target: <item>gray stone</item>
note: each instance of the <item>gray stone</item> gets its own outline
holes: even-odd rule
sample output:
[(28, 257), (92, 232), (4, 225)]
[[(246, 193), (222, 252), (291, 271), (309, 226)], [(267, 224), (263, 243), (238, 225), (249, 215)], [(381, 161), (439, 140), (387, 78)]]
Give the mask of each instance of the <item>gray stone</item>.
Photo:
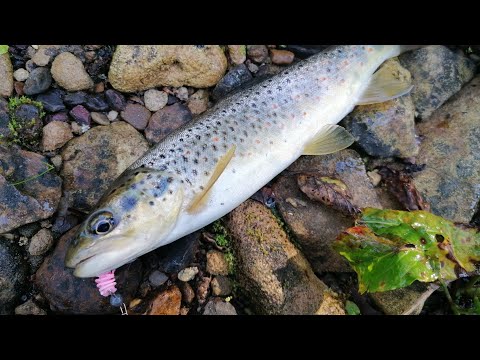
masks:
[(269, 209), (258, 202), (251, 200), (247, 200), (230, 213), (227, 225), (233, 238), (232, 242), (236, 264), (235, 275), (241, 290), (251, 301), (256, 313), (269, 315), (278, 314), (344, 314), (344, 308), (342, 303), (334, 293), (321, 281), (316, 277), (308, 262), (300, 252), (289, 240), (287, 235)]
[(150, 143), (157, 143), (171, 132), (192, 120), (192, 115), (188, 107), (180, 103), (178, 103), (168, 106), (167, 106), (153, 114), (150, 119), (147, 127), (145, 130), (145, 136)]
[(244, 84), (252, 79), (252, 76), (245, 64), (241, 64), (236, 66), (229, 70), (227, 74), (221, 79), (213, 90), (212, 95), (215, 100), (218, 100), (230, 93), (236, 88)]
[(148, 146), (144, 138), (130, 125), (122, 121), (106, 126), (94, 127), (81, 136), (70, 140), (62, 150), (63, 167), (61, 173), (64, 180), (64, 189), (69, 195), (69, 203), (71, 207), (88, 211), (93, 207), (113, 181), (132, 163), (148, 150)]
[(215, 276), (211, 282), (212, 294), (216, 296), (227, 296), (231, 294), (232, 290), (232, 284), (229, 278), (225, 276)]
[(168, 276), (164, 273), (157, 270), (154, 270), (149, 276), (149, 280), (150, 284), (154, 287), (157, 287), (162, 285), (168, 280)]
[(31, 240), (29, 245), (28, 252), (32, 255), (36, 256), (45, 254), (50, 248), (53, 244), (53, 237), (51, 231), (43, 228), (33, 236)]
[(410, 52), (405, 53), (399, 57), (401, 64), (411, 72), (414, 87), (411, 94), (419, 118), (426, 119), (447, 100), (453, 95), (460, 90), (463, 85), (472, 79), (475, 73), (475, 65), (471, 60), (440, 45), (433, 45)]
[(81, 60), (71, 53), (69, 52), (63, 52), (55, 58), (52, 64), (51, 71), (54, 79), (58, 85), (69, 91), (73, 91), (86, 90), (93, 87), (93, 81), (85, 70)]
[(344, 181), (352, 196), (352, 203), (358, 207), (381, 207), (374, 188), (366, 174), (365, 166), (360, 156), (355, 151), (346, 149), (333, 154), (322, 156), (303, 156), (289, 167), (278, 179), (274, 184), (273, 189), (280, 214), (295, 236), (296, 241), (301, 247), (302, 252), (307, 258), (315, 271), (319, 273), (327, 271), (344, 272), (352, 271), (346, 260), (331, 248), (331, 243), (335, 240), (339, 233), (349, 227), (353, 226), (354, 222), (352, 218), (347, 218), (340, 213), (325, 205), (309, 199), (298, 187), (295, 175), (291, 176), (290, 172), (314, 172)]
[(31, 71), (29, 76), (25, 83), (23, 90), (26, 95), (34, 95), (42, 93), (46, 91), (50, 87), (52, 80), (51, 74), (49, 69), (45, 67), (39, 67)]
[(426, 164), (424, 170), (413, 174), (414, 184), (426, 201), (430, 203), (432, 212), (436, 214), (457, 222), (469, 223), (478, 207), (480, 200), (480, 125), (479, 117), (480, 111), (480, 77), (476, 77), (457, 94), (440, 108), (432, 114), (428, 121), (421, 122), (418, 126), (419, 133), (424, 137), (417, 160), (417, 164)]
[(69, 140), (73, 138), (72, 130), (70, 124), (65, 122), (57, 121), (53, 121), (43, 127), (42, 148), (45, 151), (52, 151), (60, 148), (66, 144)]
[(14, 311), (15, 315), (47, 315), (46, 311), (42, 309), (30, 299), (26, 302), (16, 307)]
[(60, 201), (62, 180), (52, 172), (47, 170), (48, 159), (38, 154), (13, 147), (0, 146), (0, 233), (5, 233), (22, 225), (50, 217), (54, 214)]
[(163, 91), (161, 91), (154, 89), (149, 89), (151, 90), (147, 90), (144, 94), (144, 97), (145, 107), (149, 110), (153, 112), (157, 111), (165, 107), (168, 101), (168, 94)]
[(18, 68), (13, 74), (14, 77), (16, 81), (22, 81), (20, 82), (26, 81), (29, 75), (29, 73), (26, 69), (22, 68)]
[[(418, 145), (415, 130), (415, 109), (410, 95), (408, 94), (399, 98), (386, 102), (361, 106), (357, 106), (343, 121), (342, 125), (353, 135), (356, 141), (369, 155), (377, 157), (399, 157), (404, 158), (413, 157), (418, 154)], [(381, 68), (388, 68), (397, 79), (409, 83), (411, 82), (410, 73), (400, 65), (397, 59), (389, 59)]]
[(18, 304), (19, 299), (26, 287), (28, 267), (24, 260), (20, 249), (18, 245), (12, 241), (0, 236), (0, 315), (10, 314), (15, 306)]
[(8, 53), (0, 55), (0, 97), (8, 97), (12, 94), (13, 88), (13, 68)]
[(233, 305), (228, 302), (227, 302), (220, 298), (211, 298), (205, 306), (204, 310), (203, 315), (237, 315), (237, 313)]

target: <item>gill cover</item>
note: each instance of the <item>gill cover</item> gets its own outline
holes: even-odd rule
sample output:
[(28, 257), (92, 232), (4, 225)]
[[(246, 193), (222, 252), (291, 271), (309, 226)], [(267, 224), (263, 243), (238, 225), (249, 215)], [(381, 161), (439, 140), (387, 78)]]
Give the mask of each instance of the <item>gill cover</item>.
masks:
[(147, 168), (142, 168), (124, 174), (112, 185), (111, 189), (99, 202), (96, 209), (81, 225), (67, 252), (65, 262), (67, 266), (75, 268), (74, 274), (79, 277), (92, 277), (119, 267), (156, 247), (170, 232), (175, 226), (183, 201), (183, 186), (173, 174)]

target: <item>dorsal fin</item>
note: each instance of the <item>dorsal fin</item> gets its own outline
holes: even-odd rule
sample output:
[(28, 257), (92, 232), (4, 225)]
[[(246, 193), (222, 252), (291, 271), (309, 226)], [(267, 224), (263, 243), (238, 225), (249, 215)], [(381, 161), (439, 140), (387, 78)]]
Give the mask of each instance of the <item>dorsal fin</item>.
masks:
[(225, 169), (233, 157), (236, 149), (236, 144), (227, 151), (227, 153), (220, 158), (206, 186), (205, 185), (204, 190), (195, 196), (187, 211), (191, 214), (197, 213), (206, 203), (209, 193), (213, 186)]

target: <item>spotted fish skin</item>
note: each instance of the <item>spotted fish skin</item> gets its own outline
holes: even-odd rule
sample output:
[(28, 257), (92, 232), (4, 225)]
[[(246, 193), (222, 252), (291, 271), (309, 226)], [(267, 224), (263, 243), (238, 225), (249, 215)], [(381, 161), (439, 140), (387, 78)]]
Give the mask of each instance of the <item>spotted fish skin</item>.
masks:
[[(66, 262), (67, 266), (77, 267), (75, 274), (82, 277), (94, 276), (101, 272), (116, 268), (147, 252), (176, 240), (207, 225), (235, 208), (301, 156), (306, 146), (325, 125), (337, 123), (349, 113), (359, 101), (373, 74), (385, 60), (401, 53), (401, 47), (397, 45), (357, 45), (334, 47), (293, 65), (274, 76), (247, 89), (227, 97), (198, 117), (172, 133), (132, 164), (99, 203), (94, 214), (106, 208), (112, 213), (119, 228), (127, 213), (137, 221), (128, 228), (128, 237), (115, 228), (103, 237), (88, 231), (96, 224), (92, 214), (79, 231), (81, 241), (70, 249)], [(152, 213), (170, 204), (174, 197), (179, 206), (170, 206), (176, 214), (175, 220), (165, 213), (173, 223), (164, 228), (152, 221), (158, 228), (147, 231), (146, 218), (150, 221), (149, 206)], [(219, 162), (232, 149), (233, 156), (206, 196), (203, 206), (195, 212), (191, 211), (192, 203), (206, 190)], [(159, 183), (169, 178), (168, 185), (148, 198), (148, 205), (140, 210), (139, 204), (147, 203), (146, 193), (157, 185), (156, 175)], [(127, 192), (135, 201), (120, 203)], [(78, 266), (84, 259), (93, 255), (98, 257), (96, 264), (92, 259)], [(119, 245), (101, 245), (102, 237), (105, 243), (116, 241)], [(183, 196), (177, 196), (180, 188)], [(152, 172), (150, 179), (145, 178)], [(156, 221), (161, 223), (163, 218)]]

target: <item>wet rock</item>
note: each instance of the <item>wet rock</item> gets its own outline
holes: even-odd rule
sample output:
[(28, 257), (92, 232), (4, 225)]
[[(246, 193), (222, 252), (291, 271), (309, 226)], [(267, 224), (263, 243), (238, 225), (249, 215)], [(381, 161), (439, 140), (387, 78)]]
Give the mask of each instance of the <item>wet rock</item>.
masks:
[[(18, 245), (12, 241), (0, 236), (0, 315), (10, 314), (15, 306), (16, 306), (25, 288), (27, 281), (27, 273), (28, 269), (27, 265), (23, 259), (23, 256)], [(0, 215), (0, 220), (2, 219)]]
[(139, 130), (142, 130), (146, 128), (148, 123), (151, 116), (150, 111), (143, 106), (139, 104), (128, 104), (125, 109), (125, 110), (120, 113), (121, 117), (135, 128)]
[(26, 302), (16, 307), (14, 311), (15, 315), (47, 315), (47, 312), (41, 308), (35, 303), (31, 299)]
[(63, 99), (64, 92), (57, 89), (52, 90), (47, 92), (39, 95), (36, 97), (36, 101), (38, 101), (42, 103), (45, 110), (49, 112), (57, 112), (67, 109), (63, 103)]
[(22, 82), (28, 79), (29, 73), (26, 69), (22, 68), (18, 68), (13, 74), (15, 80), (18, 81)]
[(30, 254), (35, 256), (42, 255), (48, 251), (53, 244), (53, 237), (51, 231), (43, 228), (33, 236), (30, 242), (28, 250)]
[(308, 262), (289, 240), (287, 235), (268, 208), (258, 202), (251, 200), (247, 200), (229, 214), (228, 226), (233, 238), (232, 242), (236, 264), (235, 276), (240, 288), (252, 301), (254, 309), (260, 314), (344, 314), (343, 304), (327, 286), (315, 276)]
[(123, 111), (127, 105), (125, 97), (120, 93), (114, 90), (110, 89), (105, 92), (106, 99), (108, 103), (112, 109), (118, 112)]
[(151, 309), (146, 313), (149, 315), (179, 315), (180, 311), (181, 302), (182, 296), (180, 291), (177, 286), (173, 285), (166, 290), (158, 294), (154, 299), (151, 305)]
[(246, 59), (246, 46), (244, 45), (228, 45), (228, 50), (230, 59), (232, 63), (238, 65), (244, 63)]
[(89, 111), (82, 105), (77, 105), (69, 112), (70, 116), (80, 125), (90, 125), (91, 123), (91, 117)]
[(106, 115), (102, 113), (97, 112), (93, 112), (89, 115), (91, 115), (91, 119), (96, 123), (100, 125), (109, 125), (110, 123), (110, 121)]
[(47, 115), (44, 120), (44, 124), (48, 124), (54, 121), (67, 122), (69, 119), (68, 114), (65, 112), (58, 112), (60, 113), (51, 114)]
[(284, 68), (280, 66), (273, 64), (264, 64), (259, 67), (258, 70), (255, 75), (256, 78), (262, 78), (262, 80), (264, 80), (272, 76), (277, 74), (283, 70)]
[(168, 280), (168, 276), (164, 273), (157, 270), (154, 270), (149, 276), (149, 280), (150, 284), (154, 287), (157, 287), (162, 285)]
[(233, 305), (228, 302), (225, 302), (223, 299), (219, 298), (211, 298), (205, 306), (204, 310), (203, 315), (237, 315), (237, 313)]
[[(318, 202), (312, 201), (299, 189), (295, 176), (291, 176), (287, 173), (279, 177), (273, 187), (279, 212), (284, 220), (288, 225), (302, 249), (302, 253), (306, 256), (315, 271), (319, 273), (327, 271), (342, 272), (352, 271), (345, 259), (332, 249), (331, 245), (339, 233), (354, 224), (353, 219), (345, 217), (338, 212)], [(374, 188), (366, 174), (365, 166), (359, 154), (352, 150), (343, 150), (334, 154), (322, 156), (303, 156), (286, 170), (293, 172), (317, 172), (323, 175), (338, 179), (344, 182), (352, 194), (352, 203), (358, 207), (381, 207)]]
[(56, 211), (61, 195), (61, 179), (52, 172), (46, 172), (48, 160), (41, 155), (14, 147), (6, 147), (0, 145), (0, 233), (4, 233), (25, 224), (50, 217)]
[(108, 76), (110, 82), (115, 89), (125, 92), (131, 92), (153, 88), (159, 86), (170, 86), (179, 87), (184, 85), (199, 88), (209, 87), (216, 84), (226, 71), (227, 61), (222, 49), (216, 45), (195, 46), (189, 45), (119, 45), (116, 49), (112, 59)]
[(288, 65), (292, 63), (294, 59), (294, 53), (291, 52), (287, 50), (271, 49), (270, 51), (271, 59), (274, 64), (281, 65)]
[(42, 93), (46, 91), (50, 87), (52, 80), (51, 74), (49, 69), (45, 67), (39, 67), (31, 71), (29, 76), (25, 83), (23, 91), (27, 95), (34, 95)]
[(231, 282), (229, 278), (224, 276), (216, 276), (211, 282), (212, 294), (216, 296), (227, 296), (231, 294), (232, 290), (232, 286)]
[[(70, 242), (75, 234), (77, 226), (60, 238), (52, 254), (46, 257), (35, 276), (35, 283), (49, 303), (51, 310), (62, 313), (85, 314), (98, 314), (119, 313), (119, 309), (110, 305), (109, 298), (101, 296), (97, 288), (93, 278), (78, 278), (73, 275), (73, 269), (66, 268), (64, 264), (65, 257), (69, 242)], [(141, 280), (142, 274), (142, 265), (140, 259), (121, 267), (115, 271), (118, 292), (127, 304), (132, 300)]]
[(228, 264), (223, 253), (219, 251), (215, 250), (211, 250), (207, 252), (207, 262), (206, 269), (210, 274), (215, 275), (228, 275), (229, 271)]
[(182, 282), (178, 284), (182, 295), (182, 299), (186, 304), (190, 304), (194, 299), (195, 297), (195, 293), (193, 289), (189, 283), (187, 282)]
[(188, 235), (165, 246), (163, 246), (154, 251), (157, 258), (158, 269), (166, 273), (175, 273), (189, 266), (194, 260), (200, 244), (200, 232), (195, 232)]
[(168, 106), (154, 113), (151, 117), (147, 127), (145, 130), (145, 136), (150, 143), (156, 143), (173, 131), (188, 122), (192, 120), (192, 115), (188, 107), (179, 103), (177, 103), (170, 106)]
[(68, 91), (86, 90), (93, 87), (93, 81), (85, 70), (81, 61), (81, 60), (71, 53), (69, 52), (63, 52), (54, 59), (51, 69), (52, 75), (57, 84)]
[(97, 95), (87, 95), (86, 100), (84, 105), (90, 110), (93, 111), (105, 111), (109, 110), (109, 106), (103, 95), (95, 94)]
[(88, 211), (96, 203), (111, 184), (126, 168), (148, 150), (147, 142), (132, 126), (124, 122), (119, 121), (107, 126), (94, 127), (81, 136), (71, 140), (62, 150), (63, 167), (61, 173), (64, 180), (64, 190), (70, 194), (70, 207)]
[(201, 278), (198, 282), (197, 288), (196, 295), (197, 300), (200, 305), (204, 304), (209, 294), (209, 291), (211, 279), (210, 277), (203, 276), (205, 277), (201, 277)]
[(221, 79), (213, 90), (212, 95), (215, 100), (219, 100), (231, 92), (236, 88), (247, 82), (252, 79), (252, 76), (245, 64), (241, 64), (236, 66), (229, 70), (227, 74)]
[[(344, 119), (342, 124), (355, 138), (357, 142), (369, 155), (377, 157), (399, 157), (404, 158), (413, 157), (418, 154), (418, 144), (415, 131), (415, 109), (411, 96), (408, 94), (398, 98), (382, 103), (358, 106)], [(401, 66), (397, 60), (388, 60), (383, 66), (391, 70), (395, 77), (402, 81), (409, 82), (411, 81), (409, 72)]]
[(43, 128), (42, 147), (44, 151), (52, 151), (60, 148), (73, 138), (72, 130), (70, 124), (65, 122), (57, 121), (52, 121)]
[(416, 282), (405, 288), (390, 291), (374, 293), (369, 294), (377, 306), (387, 315), (417, 315), (421, 312), (425, 302), (428, 298), (439, 286), (435, 284), (428, 284)]
[(268, 48), (264, 45), (247, 45), (247, 52), (248, 58), (257, 63), (262, 63), (266, 61), (268, 57)]
[(154, 89), (150, 89), (145, 92), (144, 95), (145, 107), (149, 110), (153, 112), (157, 111), (165, 107), (168, 101), (168, 94), (162, 91), (161, 91)]
[(87, 94), (86, 93), (82, 91), (77, 91), (79, 92), (68, 93), (64, 98), (64, 102), (67, 106), (71, 106), (71, 107), (84, 104), (86, 101)]
[(178, 280), (185, 282), (192, 280), (193, 280), (198, 273), (198, 268), (195, 266), (191, 267), (189, 267), (180, 271), (178, 274)]
[[(0, 104), (0, 144), (2, 140), (2, 138), (9, 138), (11, 135), (11, 130), (9, 127), (10, 118), (6, 109), (7, 105), (5, 103), (5, 108), (4, 110), (3, 105)], [(0, 101), (4, 99), (0, 98)]]
[(108, 120), (113, 121), (117, 120), (118, 114), (118, 112), (114, 110), (111, 110), (113, 111), (108, 112), (107, 116)]
[(417, 128), (423, 138), (417, 160), (417, 164), (427, 164), (422, 171), (413, 174), (414, 184), (425, 200), (431, 204), (431, 212), (457, 222), (469, 223), (478, 207), (480, 200), (480, 130), (478, 118), (480, 111), (480, 77), (476, 77), (451, 99), (431, 115), (429, 119), (420, 123)]
[(249, 71), (254, 74), (258, 72), (259, 68), (257, 65), (249, 61), (248, 62), (247, 66)]
[(432, 112), (438, 108), (453, 95), (460, 90), (463, 85), (472, 79), (475, 73), (475, 65), (471, 60), (440, 45), (433, 45), (410, 52), (405, 53), (399, 57), (401, 64), (411, 72), (414, 87), (411, 94), (419, 118), (425, 119), (429, 117)]
[(197, 91), (187, 100), (187, 105), (193, 115), (197, 115), (202, 113), (208, 109), (209, 98), (208, 91), (203, 89), (201, 89)]
[(13, 90), (13, 68), (8, 53), (0, 55), (0, 96), (6, 97), (10, 96)]

